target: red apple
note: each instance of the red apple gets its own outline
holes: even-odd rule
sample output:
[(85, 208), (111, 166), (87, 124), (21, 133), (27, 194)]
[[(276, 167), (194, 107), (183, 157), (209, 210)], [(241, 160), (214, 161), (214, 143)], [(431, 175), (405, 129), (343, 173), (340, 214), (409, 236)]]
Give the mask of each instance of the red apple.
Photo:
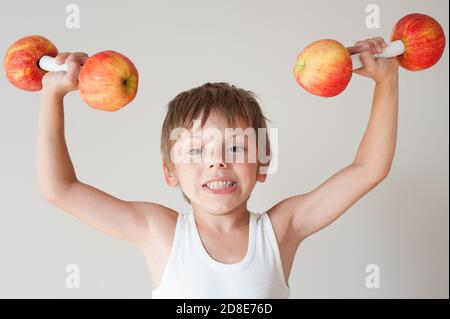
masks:
[(100, 52), (90, 57), (85, 63), (81, 69), (79, 76), (79, 88), (82, 99), (89, 105), (94, 108), (110, 112), (118, 110), (133, 100), (136, 96), (138, 85), (138, 73), (133, 63), (126, 56), (114, 51), (109, 50)]
[(402, 40), (405, 45), (405, 51), (398, 59), (400, 65), (406, 69), (414, 71), (421, 70), (431, 67), (439, 60), (443, 53), (446, 41), (444, 31), (438, 22), (431, 17), (423, 14), (414, 13), (406, 16), (399, 20), (394, 27), (391, 36), (391, 41)]
[(3, 61), (4, 71), (9, 82), (21, 89), (29, 91), (39, 91), (42, 87), (41, 79), (47, 71), (40, 69), (38, 65), (38, 61), (42, 56), (46, 55), (54, 57), (58, 54), (56, 47), (47, 39), (38, 35), (34, 35), (21, 38), (9, 47)]
[(352, 62), (349, 54), (346, 48), (337, 41), (329, 39), (325, 39), (316, 41), (308, 45), (299, 55), (294, 70), (294, 74), (297, 81), (304, 89), (313, 94), (324, 97), (330, 97), (335, 96), (342, 92), (348, 84), (352, 76)]

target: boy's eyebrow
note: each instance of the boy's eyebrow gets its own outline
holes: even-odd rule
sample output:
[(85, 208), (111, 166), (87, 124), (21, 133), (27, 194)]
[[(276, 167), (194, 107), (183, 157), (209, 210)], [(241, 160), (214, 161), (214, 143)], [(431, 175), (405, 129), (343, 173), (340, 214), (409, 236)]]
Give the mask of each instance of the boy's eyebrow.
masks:
[[(192, 136), (192, 135), (186, 140), (190, 141), (197, 140), (202, 140), (201, 136), (196, 135)], [(248, 134), (239, 133), (235, 134), (227, 135), (226, 138), (237, 137), (242, 136), (246, 137), (245, 136)], [(205, 138), (204, 140), (206, 140)]]
[[(234, 136), (239, 136), (246, 135), (246, 134), (242, 132), (237, 132), (239, 133), (234, 133), (230, 135), (227, 135), (227, 137)], [(190, 135), (189, 140), (197, 139), (201, 139), (201, 136), (197, 135)]]

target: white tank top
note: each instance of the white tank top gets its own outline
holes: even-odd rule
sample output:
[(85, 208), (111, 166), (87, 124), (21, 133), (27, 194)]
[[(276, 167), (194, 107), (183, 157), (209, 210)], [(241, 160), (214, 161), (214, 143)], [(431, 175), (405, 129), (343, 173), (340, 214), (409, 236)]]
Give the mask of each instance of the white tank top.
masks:
[(228, 299), (232, 298), (241, 299), (249, 298), (260, 299), (280, 298), (288, 299), (290, 289), (285, 281), (276, 237), (269, 217), (266, 212), (261, 214), (250, 212), (249, 237), (246, 255), (239, 263), (227, 264), (216, 261), (206, 251), (202, 243), (198, 232), (193, 212), (185, 214), (179, 213), (169, 259), (161, 280), (160, 286), (152, 291), (152, 298), (157, 299), (169, 299), (173, 298), (186, 299), (213, 298)]

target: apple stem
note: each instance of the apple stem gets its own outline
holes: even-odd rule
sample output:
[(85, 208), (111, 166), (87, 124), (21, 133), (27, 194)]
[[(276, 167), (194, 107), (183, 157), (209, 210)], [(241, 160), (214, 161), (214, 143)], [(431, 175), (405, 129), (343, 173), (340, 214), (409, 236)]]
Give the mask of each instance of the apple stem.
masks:
[[(397, 40), (387, 44), (382, 53), (371, 55), (375, 58), (390, 58), (398, 56), (404, 53), (405, 51), (405, 46), (402, 40)], [(352, 69), (354, 70), (363, 67), (363, 63), (360, 58), (360, 54), (358, 53), (355, 54), (351, 54), (353, 51), (355, 47), (349, 47), (347, 49), (351, 55), (352, 63)]]

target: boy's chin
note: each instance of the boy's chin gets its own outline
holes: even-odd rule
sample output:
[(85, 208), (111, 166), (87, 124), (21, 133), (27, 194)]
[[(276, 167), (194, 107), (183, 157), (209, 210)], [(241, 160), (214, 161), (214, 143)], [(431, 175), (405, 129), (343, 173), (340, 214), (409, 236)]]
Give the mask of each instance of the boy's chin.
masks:
[(236, 208), (239, 204), (239, 202), (235, 199), (219, 199), (221, 198), (214, 199), (208, 198), (210, 199), (202, 199), (198, 202), (198, 206), (199, 206), (208, 211), (216, 215), (220, 215), (229, 213), (231, 211)]

